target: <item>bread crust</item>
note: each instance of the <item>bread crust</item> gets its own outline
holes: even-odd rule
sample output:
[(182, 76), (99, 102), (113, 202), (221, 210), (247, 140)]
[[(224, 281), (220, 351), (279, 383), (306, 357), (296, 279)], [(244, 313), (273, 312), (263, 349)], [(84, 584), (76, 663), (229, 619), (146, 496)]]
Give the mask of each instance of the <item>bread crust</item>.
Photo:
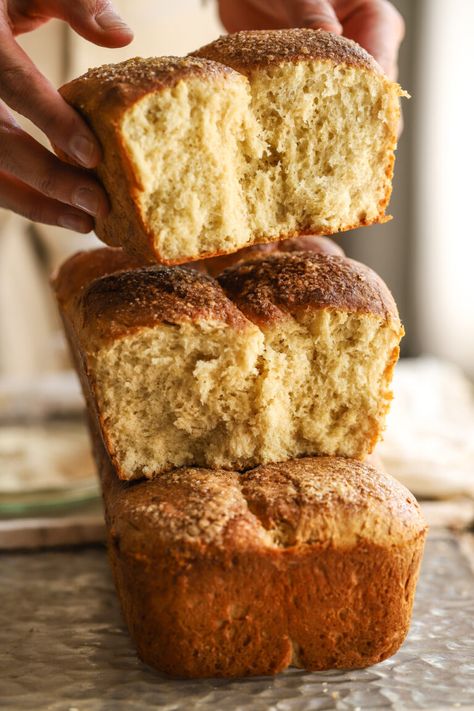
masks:
[(334, 255), (344, 257), (345, 253), (341, 247), (329, 238), (313, 235), (308, 235), (301, 237), (254, 245), (242, 249), (234, 253), (189, 263), (187, 266), (198, 270), (211, 276), (216, 277), (226, 269), (237, 264), (258, 258), (264, 258), (275, 253), (283, 253), (299, 251), (303, 251)]
[(109, 545), (109, 555), (124, 616), (141, 659), (161, 672), (182, 677), (237, 676), (275, 674), (292, 664), (308, 670), (363, 667), (378, 662), (397, 651), (407, 632), (427, 526), (412, 495), (397, 482), (368, 465), (344, 459), (307, 458), (254, 469), (247, 473), (186, 469), (172, 472), (155, 480), (128, 484), (119, 481), (101, 444), (96, 440), (96, 455), (102, 480)]
[(370, 314), (400, 323), (394, 299), (382, 279), (370, 268), (349, 258), (317, 252), (283, 252), (255, 258), (226, 269), (215, 279), (199, 271), (183, 267), (143, 266), (119, 250), (105, 248), (75, 255), (64, 263), (53, 281), (60, 307), (73, 323), (81, 342), (91, 348), (93, 344), (99, 347), (109, 341), (134, 332), (138, 329), (153, 327), (161, 323), (199, 322), (203, 320), (216, 320), (236, 328), (245, 328), (249, 320), (263, 326), (307, 310), (334, 309)]
[(135, 258), (120, 248), (103, 247), (98, 249), (78, 252), (64, 262), (51, 278), (51, 282), (59, 301), (64, 303), (80, 294), (84, 288), (98, 278), (106, 275), (138, 268), (145, 265), (142, 260)]
[[(116, 247), (123, 246), (134, 258), (146, 263), (179, 264), (187, 259), (165, 260), (155, 252), (153, 234), (143, 221), (138, 205), (139, 194), (143, 186), (139, 183), (125, 146), (121, 128), (123, 115), (133, 105), (148, 94), (176, 86), (180, 82), (196, 76), (210, 81), (223, 80), (245, 81), (242, 76), (221, 64), (195, 57), (171, 57), (141, 58), (137, 57), (117, 64), (111, 64), (91, 69), (81, 76), (62, 86), (59, 90), (64, 99), (80, 113), (93, 130), (102, 145), (103, 158), (95, 171), (107, 189), (111, 210), (105, 218), (97, 217), (95, 227), (98, 237), (108, 245)], [(128, 189), (116, 189), (117, 176), (121, 176), (121, 181)], [(71, 160), (59, 150), (58, 155), (65, 160)]]
[(248, 318), (256, 323), (267, 324), (312, 308), (325, 309), (343, 309), (349, 312), (370, 313), (381, 317), (385, 320), (399, 321), (396, 304), (388, 288), (379, 276), (367, 266), (348, 258), (307, 252), (276, 254), (242, 263), (225, 270), (218, 277), (219, 282), (227, 294)]
[(366, 69), (381, 74), (381, 68), (371, 55), (354, 41), (326, 31), (306, 28), (293, 28), (282, 30), (246, 30), (223, 36), (193, 52), (191, 56), (204, 58), (219, 62), (240, 72), (245, 73), (257, 67), (264, 67), (281, 64), (282, 62), (305, 61), (311, 60), (328, 61), (334, 64), (343, 64), (361, 69)]
[(173, 87), (179, 82), (195, 76), (212, 80), (221, 77), (238, 76), (230, 67), (196, 56), (178, 57), (170, 56), (145, 58), (135, 57), (116, 64), (109, 64), (90, 69), (86, 73), (62, 86), (59, 91), (66, 101), (89, 116), (100, 112), (102, 118), (108, 118), (118, 122), (131, 105), (150, 93)]
[(79, 308), (83, 315), (83, 342), (91, 344), (95, 342), (99, 346), (144, 328), (152, 328), (161, 324), (198, 323), (204, 321), (221, 322), (237, 330), (245, 328), (249, 322), (227, 297), (214, 279), (192, 270), (178, 267), (150, 266), (107, 275), (93, 281), (81, 294)]

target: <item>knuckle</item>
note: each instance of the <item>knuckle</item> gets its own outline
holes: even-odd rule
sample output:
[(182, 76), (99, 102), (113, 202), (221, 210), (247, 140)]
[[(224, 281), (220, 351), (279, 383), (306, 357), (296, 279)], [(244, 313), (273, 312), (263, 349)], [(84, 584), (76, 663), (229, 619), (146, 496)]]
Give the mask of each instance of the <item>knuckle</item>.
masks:
[(22, 211), (24, 216), (29, 220), (33, 222), (46, 222), (48, 217), (47, 212), (49, 212), (45, 209), (43, 204), (39, 201), (29, 201), (24, 207)]
[(45, 173), (41, 175), (38, 181), (37, 188), (41, 193), (49, 197), (57, 198), (61, 192), (59, 186), (63, 184), (58, 178), (54, 170), (49, 169)]
[(0, 74), (0, 86), (2, 93), (11, 96), (24, 95), (26, 89), (29, 84), (29, 78), (28, 74), (22, 66), (18, 64), (11, 64), (1, 68), (3, 69)]

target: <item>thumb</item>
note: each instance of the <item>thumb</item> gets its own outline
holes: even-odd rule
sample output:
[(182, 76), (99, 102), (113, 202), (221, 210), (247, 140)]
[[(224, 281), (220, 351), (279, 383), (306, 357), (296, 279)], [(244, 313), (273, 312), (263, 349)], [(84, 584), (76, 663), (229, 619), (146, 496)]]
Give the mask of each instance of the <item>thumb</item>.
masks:
[(342, 26), (338, 19), (332, 3), (328, 0), (283, 0), (285, 6), (291, 22), (296, 26), (310, 27), (316, 29), (322, 29), (333, 32), (338, 34), (342, 34)]
[(87, 40), (101, 46), (112, 48), (124, 46), (130, 43), (133, 38), (133, 32), (125, 22), (118, 14), (109, 0), (76, 0), (72, 3), (68, 0), (55, 0), (55, 16), (67, 22), (76, 32)]

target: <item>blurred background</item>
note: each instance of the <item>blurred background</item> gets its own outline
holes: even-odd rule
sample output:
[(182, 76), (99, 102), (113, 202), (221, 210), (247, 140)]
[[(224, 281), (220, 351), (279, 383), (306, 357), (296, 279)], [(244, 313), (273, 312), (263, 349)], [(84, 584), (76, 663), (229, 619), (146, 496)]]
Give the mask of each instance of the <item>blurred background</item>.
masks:
[[(454, 480), (457, 472), (463, 482), (454, 493), (472, 491), (474, 450), (474, 418), (468, 380), (474, 379), (474, 230), (471, 209), (473, 181), (474, 150), (472, 78), (474, 74), (474, 1), (464, 0), (394, 0), (406, 23), (406, 37), (401, 49), (399, 82), (413, 97), (403, 101), (404, 127), (397, 154), (393, 195), (390, 208), (394, 221), (337, 237), (347, 254), (373, 267), (384, 278), (395, 296), (406, 330), (402, 353), (406, 358), (429, 356), (437, 360), (416, 360), (400, 379), (399, 410), (395, 410), (392, 441), (388, 438), (386, 458), (393, 463), (403, 449), (407, 460), (414, 461), (413, 438), (424, 453), (411, 475), (429, 474), (439, 465), (442, 477)], [(0, 211), (0, 419), (50, 412), (78, 412), (83, 405), (70, 365), (49, 284), (49, 275), (70, 253), (96, 245), (95, 237), (78, 235), (56, 228), (31, 224), (18, 216)], [(93, 66), (138, 55), (184, 54), (223, 33), (213, 0), (175, 0), (171, 3), (152, 0), (115, 0), (116, 7), (136, 33), (134, 43), (122, 49), (108, 50), (86, 43), (61, 22), (51, 22), (38, 31), (19, 37), (19, 42), (56, 87)], [(3, 441), (0, 427), (0, 462), (14, 462), (24, 438), (20, 431)], [(51, 455), (51, 471), (57, 458), (71, 458), (72, 433), (64, 452)], [(437, 418), (426, 432), (423, 448), (419, 445), (430, 418)], [(42, 135), (30, 124), (28, 130), (41, 141)], [(38, 462), (34, 447), (27, 456)], [(417, 422), (407, 420), (408, 411)], [(35, 441), (44, 441), (41, 431)]]

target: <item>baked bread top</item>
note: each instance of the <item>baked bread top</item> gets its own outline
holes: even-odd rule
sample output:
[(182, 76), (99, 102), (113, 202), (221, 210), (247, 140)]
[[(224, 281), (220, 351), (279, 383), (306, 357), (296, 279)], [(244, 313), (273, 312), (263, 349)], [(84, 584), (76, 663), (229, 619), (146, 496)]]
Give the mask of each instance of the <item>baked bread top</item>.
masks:
[(397, 308), (390, 292), (380, 277), (368, 267), (348, 258), (313, 252), (280, 253), (238, 264), (224, 271), (217, 280), (196, 270), (184, 267), (134, 266), (134, 260), (118, 250), (105, 248), (73, 256), (63, 266), (53, 282), (60, 300), (89, 344), (99, 344), (129, 334), (142, 327), (152, 327), (162, 322), (171, 323), (210, 321), (221, 321), (236, 328), (245, 328), (249, 320), (262, 326), (314, 309), (335, 309), (372, 315), (399, 323)]
[(304, 251), (345, 257), (343, 249), (335, 242), (327, 237), (312, 235), (307, 235), (299, 237), (287, 239), (276, 242), (263, 243), (244, 248), (234, 253), (210, 258), (189, 263), (188, 267), (194, 268), (215, 277), (226, 269), (239, 263), (257, 258), (264, 258), (273, 254), (300, 251)]
[(79, 306), (84, 333), (83, 339), (92, 345), (95, 341), (98, 345), (132, 333), (141, 328), (153, 327), (161, 323), (176, 324), (187, 322), (220, 321), (236, 329), (245, 328), (249, 322), (225, 294), (214, 279), (191, 269), (155, 266), (117, 272), (94, 280), (81, 294)]
[(150, 93), (173, 87), (180, 81), (193, 77), (207, 78), (211, 80), (232, 78), (238, 81), (243, 79), (232, 68), (198, 57), (170, 57), (132, 58), (116, 64), (108, 64), (90, 69), (84, 74), (62, 86), (58, 91), (67, 102), (88, 114), (96, 115), (98, 111), (105, 111), (107, 118), (115, 123), (119, 123), (122, 113), (137, 101)]
[(243, 474), (230, 471), (186, 468), (163, 474), (157, 479), (129, 484), (118, 480), (106, 455), (102, 454), (104, 458), (102, 472), (108, 522), (121, 542), (121, 549), (146, 552), (148, 546), (192, 551), (214, 546), (231, 550), (263, 548), (279, 549), (312, 545), (350, 547), (364, 541), (381, 546), (399, 546), (414, 540), (426, 532), (426, 525), (415, 498), (402, 484), (366, 463), (344, 458), (322, 457), (304, 458), (259, 467)]
[(342, 309), (351, 312), (376, 314), (386, 320), (391, 319), (398, 320), (398, 313), (394, 299), (382, 279), (369, 267), (348, 258), (308, 252), (281, 253), (239, 264), (226, 270), (219, 275), (218, 281), (232, 300), (250, 320), (259, 323), (269, 323), (312, 308)]
[(246, 30), (224, 36), (192, 53), (192, 56), (205, 58), (222, 63), (244, 73), (254, 67), (270, 66), (284, 62), (313, 59), (318, 60), (328, 60), (334, 63), (372, 70), (382, 74), (381, 68), (370, 54), (354, 41), (325, 31), (306, 28), (293, 28), (281, 30)]
[(56, 291), (57, 298), (61, 302), (65, 302), (73, 297), (77, 297), (83, 289), (96, 279), (105, 275), (137, 268), (144, 266), (142, 261), (125, 252), (120, 248), (103, 247), (98, 249), (78, 252), (64, 262), (52, 277), (52, 282)]

